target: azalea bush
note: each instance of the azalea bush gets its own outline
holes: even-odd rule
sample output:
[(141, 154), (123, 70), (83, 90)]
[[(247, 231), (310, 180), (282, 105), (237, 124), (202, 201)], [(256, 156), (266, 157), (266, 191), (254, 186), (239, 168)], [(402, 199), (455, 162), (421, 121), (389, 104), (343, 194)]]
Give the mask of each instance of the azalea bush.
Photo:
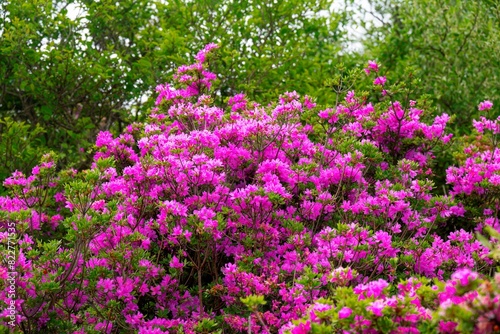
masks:
[(461, 269), (452, 274), (451, 279), (445, 282), (437, 280), (431, 281), (425, 278), (413, 278), (393, 285), (382, 279), (353, 287), (339, 287), (326, 299), (319, 299), (309, 307), (302, 319), (282, 327), (281, 332), (286, 333), (384, 333), (498, 333), (500, 326), (500, 274), (496, 274), (493, 280), (481, 278), (477, 273), (467, 269)]
[[(211, 43), (197, 54), (195, 64), (179, 67), (171, 84), (158, 85), (156, 105), (146, 122), (129, 125), (117, 138), (107, 131), (98, 134), (92, 167), (87, 170), (58, 170), (56, 154), (47, 154), (29, 176), (17, 171), (3, 183), (10, 193), (0, 199), (3, 249), (7, 249), (10, 227), (15, 226), (17, 252), (15, 266), (17, 291), (14, 299), (7, 291), (8, 266), (2, 262), (2, 325), (28, 333), (51, 331), (82, 333), (235, 333), (327, 333), (341, 331), (355, 333), (424, 332), (431, 329), (449, 333), (466, 329), (464, 311), (491, 322), (490, 312), (496, 315), (498, 278), (492, 280), (498, 238), (485, 232), (498, 230), (498, 177), (497, 123), (484, 118), (474, 125), (491, 144), (468, 147), (461, 164), (448, 170), (447, 176), (452, 192), (439, 196), (432, 187), (434, 153), (449, 147), (451, 136), (445, 129), (450, 117), (444, 114), (427, 121), (424, 100), (411, 100), (411, 85), (391, 84), (374, 61), (364, 71), (351, 71), (334, 78), (331, 83), (338, 101), (329, 107), (318, 107), (312, 98), (289, 91), (267, 105), (260, 105), (239, 94), (229, 98), (225, 109), (214, 106), (213, 86), (217, 84), (217, 75), (209, 71), (218, 47)], [(362, 93), (352, 90), (353, 78), (372, 81), (373, 90)], [(13, 304), (18, 312), (12, 321), (7, 306)], [(481, 107), (484, 113), (493, 106), (486, 102)]]

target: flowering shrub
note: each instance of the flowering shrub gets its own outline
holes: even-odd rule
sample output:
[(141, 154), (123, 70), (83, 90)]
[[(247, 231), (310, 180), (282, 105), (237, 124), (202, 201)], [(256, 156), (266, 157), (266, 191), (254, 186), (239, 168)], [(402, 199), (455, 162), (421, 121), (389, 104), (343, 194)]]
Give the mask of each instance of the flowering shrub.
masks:
[(448, 333), (497, 333), (500, 329), (500, 274), (496, 274), (493, 280), (481, 279), (477, 273), (466, 269), (462, 269), (455, 272), (448, 281), (435, 284), (426, 279), (417, 280), (413, 278), (393, 286), (384, 280), (372, 281), (367, 284), (361, 284), (353, 288), (337, 288), (329, 299), (320, 299), (310, 306), (301, 320), (296, 320), (280, 328), (282, 333), (336, 332), (359, 333), (427, 333), (431, 332)]
[[(17, 291), (15, 301), (2, 289), (0, 301), (4, 306), (14, 303), (18, 312), (12, 321), (5, 306), (3, 326), (15, 325), (26, 333), (45, 331), (114, 333), (123, 332), (155, 333), (276, 332), (307, 333), (318, 326), (351, 332), (418, 332), (418, 328), (437, 328), (431, 313), (455, 298), (449, 287), (455, 279), (464, 282), (465, 275), (475, 282), (479, 276), (469, 270), (485, 272), (494, 264), (488, 250), (470, 230), (458, 229), (444, 236), (436, 232), (453, 217), (467, 217), (462, 197), (487, 192), (492, 196), (484, 205), (484, 219), (479, 223), (497, 228), (496, 153), (474, 156), (462, 166), (450, 170), (448, 181), (454, 188), (448, 197), (433, 194), (432, 172), (433, 148), (447, 144), (452, 136), (446, 133), (447, 114), (436, 117), (430, 125), (422, 121), (424, 113), (415, 101), (396, 101), (377, 63), (370, 62), (366, 74), (376, 73), (374, 94), (380, 102), (368, 102), (366, 94), (345, 91), (341, 102), (330, 108), (318, 108), (310, 97), (291, 92), (281, 95), (278, 102), (263, 106), (248, 101), (242, 93), (230, 98), (226, 110), (212, 105), (211, 88), (218, 77), (208, 69), (217, 45), (209, 44), (197, 55), (195, 64), (180, 67), (174, 77), (175, 85), (158, 85), (156, 106), (145, 123), (131, 125), (116, 139), (108, 131), (98, 134), (93, 167), (81, 172), (73, 170), (57, 173), (53, 155), (47, 155), (28, 177), (16, 171), (3, 185), (11, 190), (9, 197), (0, 197), (1, 228), (16, 224), (18, 253), (15, 264)], [(439, 331), (455, 330), (458, 320), (441, 310), (448, 322), (439, 323)], [(466, 295), (458, 303), (470, 303), (476, 296)], [(2, 264), (0, 272), (5, 280), (9, 269)], [(1, 234), (4, 248), (8, 233)]]

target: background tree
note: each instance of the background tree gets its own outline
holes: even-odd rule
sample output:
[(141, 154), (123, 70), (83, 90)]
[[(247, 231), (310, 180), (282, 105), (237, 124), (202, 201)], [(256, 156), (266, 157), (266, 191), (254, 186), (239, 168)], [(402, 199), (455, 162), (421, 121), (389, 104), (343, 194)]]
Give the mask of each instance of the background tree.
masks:
[(166, 18), (163, 24), (167, 27), (179, 26), (176, 22), (181, 16), (186, 19), (186, 26), (182, 27), (188, 48), (192, 50), (199, 49), (208, 43), (214, 42), (220, 45), (222, 53), (215, 68), (218, 73), (228, 72), (221, 77), (218, 93), (222, 98), (242, 92), (250, 92), (250, 98), (259, 102), (278, 95), (279, 90), (295, 90), (301, 93), (315, 93), (321, 102), (326, 102), (331, 95), (318, 94), (316, 89), (321, 86), (326, 78), (333, 73), (333, 65), (340, 60), (352, 59), (339, 54), (347, 45), (344, 32), (340, 27), (347, 22), (347, 11), (336, 13), (331, 10), (332, 1), (298, 1), (294, 0), (280, 1), (202, 1), (189, 2), (170, 2), (159, 6), (160, 17)]
[[(362, 41), (365, 59), (375, 59), (382, 64), (384, 72), (392, 78), (391, 83), (405, 82), (410, 74), (416, 83), (409, 89), (414, 91), (413, 96), (421, 96), (426, 108), (431, 108), (431, 117), (445, 112), (453, 118), (450, 128), (456, 139), (449, 144), (456, 145), (455, 152), (463, 151), (463, 141), (467, 145), (478, 140), (474, 135), (469, 138), (462, 135), (471, 135), (471, 122), (480, 116), (477, 105), (486, 98), (496, 103), (500, 103), (500, 91), (498, 87), (500, 76), (500, 58), (494, 55), (500, 54), (500, 2), (495, 0), (474, 1), (404, 0), (370, 0), (357, 7), (358, 11), (364, 14), (364, 18), (355, 23), (366, 32)], [(449, 191), (444, 175), (447, 167), (459, 163), (449, 150), (436, 152), (435, 171), (436, 192), (445, 193)]]
[(364, 42), (364, 47), (367, 57), (375, 58), (380, 61), (393, 78), (402, 80), (408, 72), (404, 69), (411, 67), (419, 70), (413, 70), (414, 75), (421, 79), (422, 85), (418, 87), (421, 94), (429, 94), (434, 101), (437, 108), (437, 114), (444, 112), (456, 116), (453, 129), (456, 134), (463, 134), (470, 131), (471, 120), (478, 115), (477, 110), (478, 103), (486, 98), (495, 102), (500, 100), (500, 91), (498, 87), (498, 81), (500, 77), (500, 58), (494, 55), (500, 54), (500, 2), (494, 0), (476, 1), (398, 0), (369, 0), (369, 5), (359, 9), (373, 19), (358, 22), (367, 32)]

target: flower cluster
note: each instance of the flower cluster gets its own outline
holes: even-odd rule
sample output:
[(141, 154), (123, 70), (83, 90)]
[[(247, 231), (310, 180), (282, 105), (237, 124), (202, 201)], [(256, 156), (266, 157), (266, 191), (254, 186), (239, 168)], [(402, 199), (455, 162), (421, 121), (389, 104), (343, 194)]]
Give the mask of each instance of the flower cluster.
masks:
[[(425, 277), (443, 280), (451, 276), (465, 286), (479, 277), (469, 270), (492, 266), (489, 251), (470, 231), (459, 229), (443, 234), (440, 230), (450, 219), (466, 215), (461, 196), (483, 191), (485, 180), (495, 186), (497, 151), (483, 153), (492, 157), (471, 158), (463, 166), (449, 169), (449, 182), (454, 188), (448, 197), (433, 193), (432, 168), (435, 147), (449, 142), (451, 135), (446, 133), (447, 114), (436, 117), (432, 124), (425, 123), (417, 103), (383, 99), (372, 103), (350, 90), (339, 104), (327, 109), (318, 108), (311, 98), (290, 91), (266, 107), (248, 101), (243, 93), (229, 99), (227, 108), (213, 105), (211, 92), (216, 76), (208, 68), (217, 46), (211, 43), (197, 55), (195, 64), (180, 67), (174, 77), (175, 83), (157, 86), (158, 100), (146, 123), (129, 125), (117, 138), (107, 131), (98, 134), (93, 164), (89, 170), (56, 172), (56, 165), (48, 156), (29, 177), (17, 172), (3, 184), (11, 190), (11, 197), (0, 197), (1, 226), (14, 221), (21, 236), (16, 265), (19, 293), (14, 303), (20, 311), (15, 323), (27, 332), (42, 331), (84, 332), (197, 333), (221, 329), (259, 333), (307, 333), (317, 326), (362, 333), (395, 332), (415, 333), (420, 324), (431, 326), (432, 312), (449, 300), (468, 303), (476, 296), (457, 298), (447, 286), (433, 288)], [(496, 227), (496, 211), (488, 207), (489, 225)], [(379, 65), (370, 61), (366, 73), (379, 72)], [(11, 299), (0, 291), (0, 304), (10, 305)], [(387, 85), (386, 77), (378, 76), (373, 85)], [(305, 121), (313, 114), (316, 124)], [(440, 328), (456, 328), (443, 322)], [(2, 263), (0, 274), (7, 272)]]
[(281, 328), (281, 333), (310, 333), (312, 329), (334, 332), (354, 333), (495, 333), (499, 331), (500, 311), (500, 273), (491, 280), (483, 279), (475, 272), (464, 268), (455, 272), (448, 281), (435, 284), (425, 279), (416, 280), (412, 278), (396, 285), (392, 285), (383, 280), (372, 281), (367, 284), (361, 284), (352, 288), (337, 288), (333, 297), (317, 301), (309, 306), (302, 319), (293, 321)]

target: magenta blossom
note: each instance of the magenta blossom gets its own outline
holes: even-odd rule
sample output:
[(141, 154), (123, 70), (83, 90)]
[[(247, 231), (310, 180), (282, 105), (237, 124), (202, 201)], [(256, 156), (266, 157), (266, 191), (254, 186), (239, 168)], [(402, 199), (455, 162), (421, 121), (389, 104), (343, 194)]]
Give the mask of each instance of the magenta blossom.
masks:
[(376, 85), (384, 86), (386, 82), (386, 80), (387, 80), (385, 76), (379, 76), (381, 77), (377, 77), (374, 81), (373, 84)]
[(465, 268), (463, 269), (458, 270), (450, 277), (453, 279), (459, 281), (462, 286), (466, 286), (473, 281), (478, 278), (478, 274), (477, 273), (470, 270), (470, 269)]
[(493, 103), (487, 99), (479, 104), (478, 109), (480, 111), (489, 110), (493, 107)]
[(339, 319), (341, 319), (348, 318), (352, 313), (352, 309), (348, 307), (344, 307), (339, 311), (338, 315)]
[(364, 69), (367, 75), (370, 74), (371, 71), (378, 72), (379, 68), (379, 66), (375, 61), (371, 60), (369, 61), (368, 62), (368, 67)]

